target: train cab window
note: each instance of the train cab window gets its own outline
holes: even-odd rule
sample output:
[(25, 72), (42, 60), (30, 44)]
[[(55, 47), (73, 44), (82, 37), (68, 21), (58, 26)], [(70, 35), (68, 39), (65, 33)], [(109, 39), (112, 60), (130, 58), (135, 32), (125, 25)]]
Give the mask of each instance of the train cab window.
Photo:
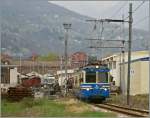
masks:
[(96, 81), (96, 73), (95, 72), (91, 73), (93, 72), (89, 73), (86, 73), (86, 83), (95, 83)]
[(99, 78), (99, 82), (106, 83), (104, 82), (108, 82), (108, 74), (106, 73), (102, 73), (104, 72), (98, 74)]

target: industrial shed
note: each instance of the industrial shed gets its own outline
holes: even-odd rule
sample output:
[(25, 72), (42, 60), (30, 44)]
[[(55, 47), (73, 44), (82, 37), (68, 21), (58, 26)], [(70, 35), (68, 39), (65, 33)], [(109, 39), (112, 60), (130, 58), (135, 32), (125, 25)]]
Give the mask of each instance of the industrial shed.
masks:
[(4, 91), (8, 89), (10, 87), (16, 86), (19, 82), (18, 77), (17, 67), (19, 66), (16, 65), (1, 65), (1, 90)]
[[(131, 71), (130, 86), (130, 93), (131, 95), (142, 94), (149, 94), (149, 61), (150, 57), (146, 57), (137, 59), (131, 61), (131, 68), (130, 73)], [(125, 69), (125, 74), (122, 73), (121, 77), (122, 76), (124, 75), (125, 80), (121, 79), (121, 83), (120, 84), (122, 92), (125, 94), (127, 93), (127, 76), (128, 62), (126, 62), (124, 63)], [(121, 63), (121, 66), (123, 66), (123, 63)]]

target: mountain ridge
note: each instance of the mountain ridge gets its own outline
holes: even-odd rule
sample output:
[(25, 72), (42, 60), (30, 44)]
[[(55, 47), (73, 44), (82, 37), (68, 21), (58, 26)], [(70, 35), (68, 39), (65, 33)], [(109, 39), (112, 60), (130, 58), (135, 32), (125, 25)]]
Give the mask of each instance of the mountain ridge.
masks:
[[(40, 1), (36, 2), (32, 0), (29, 2), (22, 1), (18, 3), (14, 3), (10, 0), (6, 0), (2, 5), (1, 10), (2, 8), (2, 38), (1, 42), (2, 46), (2, 52), (7, 53), (13, 56), (17, 56), (22, 55), (31, 55), (35, 53), (42, 55), (46, 54), (49, 52), (54, 52), (60, 55), (64, 54), (63, 53), (64, 47), (64, 42), (62, 38), (64, 34), (63, 24), (66, 20), (72, 22), (72, 28), (70, 33), (69, 42), (69, 54), (78, 51), (82, 51), (86, 52), (90, 54), (95, 53), (86, 47), (88, 47), (88, 43), (85, 39), (92, 36), (97, 37), (97, 33), (93, 31), (93, 24), (92, 25), (86, 22), (87, 19), (92, 19), (92, 18), (85, 16), (79, 14), (65, 8), (59, 6), (52, 3), (48, 3), (45, 1)], [(141, 46), (143, 39), (148, 42), (148, 32), (141, 30), (133, 29), (134, 39), (133, 46), (133, 50), (141, 50), (146, 49), (145, 43)], [(111, 38), (110, 34), (113, 29), (115, 33), (113, 33), (115, 39), (120, 36), (120, 32), (116, 32), (113, 28), (117, 26), (114, 24), (110, 25), (106, 24), (104, 34), (103, 34), (106, 39), (110, 39)], [(102, 53), (111, 53), (118, 50), (108, 49)], [(128, 29), (125, 29), (125, 39), (128, 40)], [(93, 32), (89, 33), (89, 30)]]

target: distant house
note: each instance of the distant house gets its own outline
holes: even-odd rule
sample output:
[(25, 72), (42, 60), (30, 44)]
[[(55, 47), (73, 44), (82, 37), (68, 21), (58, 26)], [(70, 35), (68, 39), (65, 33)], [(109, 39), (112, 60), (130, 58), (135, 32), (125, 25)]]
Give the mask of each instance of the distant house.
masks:
[[(44, 74), (48, 72), (49, 70), (54, 71), (58, 68), (59, 68), (59, 61), (52, 61), (48, 62), (40, 61), (34, 61), (36, 62), (27, 60), (22, 60), (21, 63), (21, 69), (20, 66), (18, 66), (18, 72), (20, 72), (20, 70), (22, 74), (26, 74), (32, 72), (33, 71), (37, 72), (41, 74)], [(20, 65), (20, 61), (18, 60), (14, 61), (13, 62), (14, 65)]]
[(87, 63), (87, 58), (88, 58), (86, 54), (87, 53), (81, 52), (77, 52), (73, 54), (72, 54), (70, 58), (71, 66), (71, 67), (75, 68), (85, 66)]
[(2, 53), (0, 56), (1, 60), (1, 64), (6, 64), (4, 65), (8, 64), (7, 65), (11, 63), (12, 63), (12, 59), (9, 55), (5, 54)]

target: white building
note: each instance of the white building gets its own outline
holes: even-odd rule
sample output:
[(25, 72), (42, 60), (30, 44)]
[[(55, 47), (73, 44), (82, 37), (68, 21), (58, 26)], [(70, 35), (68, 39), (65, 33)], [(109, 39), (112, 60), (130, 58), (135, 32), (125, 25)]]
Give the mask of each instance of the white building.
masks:
[[(58, 82), (60, 86), (65, 85), (65, 70), (61, 70), (57, 71)], [(75, 78), (73, 79), (78, 78), (78, 74), (75, 72), (79, 69), (68, 69), (67, 72), (67, 79), (73, 78)], [(75, 83), (74, 82), (74, 84), (75, 84)]]
[[(149, 57), (146, 57), (137, 59), (131, 61), (131, 65), (130, 78), (130, 93), (131, 95), (142, 94), (149, 94)], [(127, 77), (128, 63), (126, 62), (124, 63), (125, 69), (125, 73), (127, 74), (123, 74), (122, 72), (122, 77), (123, 75), (125, 79), (123, 79), (125, 80), (121, 79), (120, 86), (122, 90), (122, 91), (125, 95), (127, 92)], [(123, 64), (120, 65), (123, 66)]]
[[(110, 69), (110, 75), (112, 76), (116, 86), (123, 86), (120, 84), (122, 84), (121, 80), (125, 80), (126, 78), (127, 73), (127, 69), (128, 68), (124, 67), (128, 65), (123, 66), (122, 64), (122, 66), (120, 65), (123, 61), (123, 56), (124, 58), (124, 62), (128, 62), (128, 54), (129, 53), (125, 52), (124, 57), (122, 54), (118, 53), (112, 55), (104, 58), (102, 59), (103, 63), (107, 64)], [(136, 52), (131, 52), (131, 59), (132, 61), (137, 59), (149, 57), (149, 52), (147, 51), (134, 51)], [(132, 67), (131, 70), (132, 72)]]
[(19, 81), (18, 78), (19, 80), (18, 76), (17, 67), (16, 65), (1, 65), (1, 87), (2, 91), (3, 89), (7, 90), (9, 87), (13, 87), (17, 85)]
[[(59, 70), (58, 72), (57, 70), (58, 82), (60, 86), (65, 85), (65, 70)], [(73, 77), (72, 76), (74, 72), (74, 69), (68, 69), (67, 72), (67, 78)]]
[(12, 86), (16, 86), (18, 83), (18, 75), (17, 68), (12, 68), (14, 69), (10, 69), (10, 85)]

